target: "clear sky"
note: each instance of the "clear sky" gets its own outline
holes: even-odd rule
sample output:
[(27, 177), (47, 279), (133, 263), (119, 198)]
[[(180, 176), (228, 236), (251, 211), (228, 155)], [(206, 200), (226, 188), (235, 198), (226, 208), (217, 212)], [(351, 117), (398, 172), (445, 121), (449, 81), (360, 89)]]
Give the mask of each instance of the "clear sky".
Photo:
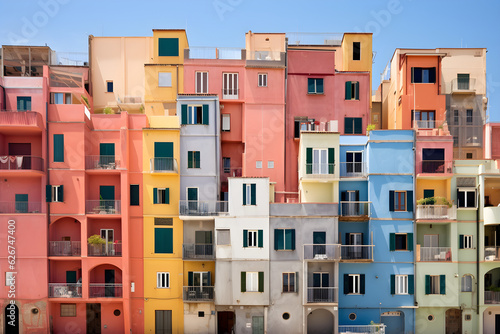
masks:
[(186, 28), (190, 46), (244, 47), (245, 41), (244, 33), (249, 31), (260, 32), (373, 32), (373, 49), (376, 53), (373, 69), (373, 88), (377, 87), (380, 81), (380, 75), (396, 48), (476, 47), (487, 48), (487, 89), (490, 120), (500, 122), (500, 0), (453, 1), (443, 0), (293, 0), (190, 0), (179, 1), (163, 0), (142, 1), (120, 0), (0, 0), (0, 44), (48, 45), (54, 50), (64, 52), (87, 52), (89, 34), (97, 36), (152, 36), (153, 28)]

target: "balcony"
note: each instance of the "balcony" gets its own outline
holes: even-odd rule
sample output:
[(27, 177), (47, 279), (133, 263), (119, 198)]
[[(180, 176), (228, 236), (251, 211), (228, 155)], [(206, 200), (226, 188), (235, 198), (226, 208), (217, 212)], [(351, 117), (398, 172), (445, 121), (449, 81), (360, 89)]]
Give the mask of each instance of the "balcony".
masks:
[(444, 173), (450, 174), (452, 173), (452, 169), (453, 165), (452, 161), (436, 160), (422, 160), (420, 166), (417, 167), (417, 174), (425, 173), (428, 174), (446, 174)]
[(386, 325), (382, 324), (376, 324), (372, 325), (339, 325), (338, 328), (338, 332), (341, 334), (352, 334), (356, 333), (371, 334), (385, 334), (385, 331)]
[(121, 213), (121, 205), (120, 200), (86, 200), (86, 214), (112, 215)]
[(500, 304), (500, 291), (484, 291), (484, 304)]
[(341, 162), (340, 165), (340, 176), (343, 177), (366, 177), (367, 173), (366, 164), (365, 162)]
[(447, 205), (417, 205), (416, 219), (435, 219), (456, 220), (456, 206), (454, 205), (450, 207)]
[(82, 283), (49, 283), (49, 298), (82, 298)]
[(245, 60), (246, 56), (246, 50), (237, 48), (227, 48), (205, 47), (191, 47), (188, 49), (184, 49), (184, 59), (214, 59), (237, 60)]
[(341, 261), (348, 262), (373, 262), (373, 249), (374, 245), (341, 245)]
[(492, 246), (485, 246), (484, 253), (485, 257), (485, 261), (500, 261), (500, 247)]
[(355, 219), (356, 220), (362, 217), (368, 218), (370, 215), (370, 202), (364, 201), (340, 201), (340, 217)]
[(179, 216), (201, 216), (206, 217), (219, 216), (227, 214), (228, 210), (228, 201), (195, 201), (179, 200)]
[(107, 297), (114, 298), (118, 298), (122, 297), (123, 293), (122, 284), (120, 283), (89, 283), (89, 298), (103, 298), (101, 297), (109, 298)]
[(81, 256), (81, 241), (49, 241), (49, 256)]
[(223, 175), (224, 173), (226, 177), (241, 177), (242, 175), (242, 168), (240, 167), (236, 167), (232, 168), (224, 167), (223, 170)]
[(476, 78), (467, 78), (469, 79), (463, 78), (463, 79), (456, 78), (452, 80), (451, 85), (451, 93), (454, 94), (471, 94), (475, 93), (476, 89), (475, 86), (476, 82)]
[(26, 170), (30, 170), (43, 171), (44, 159), (40, 157), (32, 156), (11, 156), (5, 155), (7, 156), (0, 156), (0, 174), (5, 170), (14, 171)]
[(32, 111), (2, 110), (0, 113), (0, 132), (4, 132), (5, 130), (9, 130), (13, 132), (18, 131), (24, 131), (28, 130), (34, 132), (41, 132), (43, 128), (43, 121), (42, 116), (40, 113)]
[(487, 225), (493, 225), (500, 224), (500, 207), (496, 206), (497, 207), (487, 207), (483, 208), (483, 212), (484, 224)]
[(183, 259), (213, 259), (214, 257), (214, 245), (212, 244), (183, 244)]
[(120, 167), (120, 161), (116, 159), (114, 155), (113, 156), (109, 155), (94, 155), (90, 156), (86, 156), (85, 163), (85, 168), (88, 170), (113, 170)]
[(417, 262), (451, 262), (452, 260), (451, 247), (420, 247), (417, 244), (417, 251), (419, 247), (421, 252), (417, 252)]
[(272, 67), (285, 66), (285, 53), (278, 51), (247, 51), (246, 56), (246, 67), (257, 67), (261, 68), (269, 66)]
[(338, 287), (307, 287), (307, 303), (337, 303), (338, 298), (337, 297)]
[(214, 286), (183, 286), (183, 300), (187, 302), (212, 302), (214, 299)]
[(332, 179), (336, 177), (334, 173), (335, 169), (335, 163), (305, 163), (305, 173), (301, 174), (303, 179)]
[(39, 202), (33, 202), (17, 201), (15, 202), (0, 202), (0, 214), (5, 213), (40, 213), (41, 211), (41, 203)]
[(121, 241), (116, 241), (115, 243), (99, 244), (88, 244), (88, 256), (104, 257), (107, 256), (111, 257), (118, 256), (116, 257), (122, 256), (122, 246)]
[(224, 89), (223, 87), (222, 92), (222, 99), (229, 100), (237, 100), (239, 97), (239, 89), (234, 89), (228, 88)]
[(304, 244), (304, 260), (308, 260), (331, 261), (335, 261), (340, 259), (340, 244)]
[(178, 164), (176, 159), (167, 157), (165, 158), (151, 158), (150, 161), (150, 171), (156, 173), (178, 173)]

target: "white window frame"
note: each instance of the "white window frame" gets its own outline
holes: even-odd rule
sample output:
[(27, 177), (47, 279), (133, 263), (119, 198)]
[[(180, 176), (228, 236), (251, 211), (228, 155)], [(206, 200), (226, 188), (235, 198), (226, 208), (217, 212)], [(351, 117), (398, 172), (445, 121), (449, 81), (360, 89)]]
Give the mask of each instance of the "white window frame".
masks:
[[(319, 94), (324, 94), (324, 78), (307, 78), (314, 80), (314, 91), (310, 93), (308, 89), (308, 94), (313, 95), (311, 94), (316, 94), (321, 95)], [(322, 80), (323, 84), (323, 92), (319, 93), (317, 90), (317, 84), (318, 80)], [(309, 90), (309, 87), (308, 88)]]
[(256, 161), (256, 169), (262, 169), (262, 161)]
[(251, 184), (247, 184), (243, 185), (245, 186), (246, 198), (246, 202), (242, 204), (244, 205), (252, 205), (251, 202)]
[(349, 280), (352, 284), (352, 291), (348, 292), (351, 294), (360, 294), (361, 288), (361, 279), (360, 281), (361, 275), (359, 274), (349, 274)]
[(168, 272), (157, 272), (157, 288), (162, 289), (170, 288), (170, 273)]
[[(207, 271), (194, 271), (193, 274), (193, 283), (192, 287), (205, 287), (210, 285), (206, 284), (208, 285), (204, 285), (204, 278), (206, 278), (208, 284), (208, 280), (209, 272)], [(194, 285), (195, 276), (197, 275), (199, 276), (200, 284), (201, 285)]]
[(440, 275), (430, 275), (430, 294), (440, 294)]
[(60, 185), (52, 185), (51, 192), (51, 198), (52, 202), (63, 202), (59, 200), (59, 196), (58, 196)]
[(229, 132), (231, 128), (231, 121), (230, 114), (221, 114), (222, 120), (222, 122), (221, 131), (225, 132)]
[[(207, 94), (208, 92), (209, 82), (209, 78), (208, 71), (196, 71), (195, 74), (195, 90), (196, 94)], [(200, 90), (198, 90), (198, 74), (200, 74), (200, 81), (201, 79), (200, 86)], [(204, 80), (203, 79), (204, 76), (206, 76), (206, 88), (203, 84)]]
[(463, 248), (464, 249), (473, 249), (473, 236), (471, 235), (464, 235)]
[(238, 77), (238, 73), (223, 73), (223, 99), (238, 99), (239, 91)]
[(398, 295), (408, 295), (408, 275), (395, 275), (395, 294)]
[(274, 169), (274, 162), (273, 160), (269, 160), (268, 163), (268, 164), (267, 168), (270, 169)]
[(166, 204), (166, 188), (157, 188), (157, 200), (158, 200), (157, 204)]
[(258, 87), (267, 87), (267, 80), (268, 76), (267, 73), (259, 73), (258, 76)]
[(254, 248), (258, 247), (258, 230), (248, 230), (247, 235), (247, 247), (251, 247)]
[[(201, 105), (188, 105), (187, 125), (202, 125), (203, 123), (203, 106)], [(201, 108), (201, 115), (200, 119), (198, 119), (197, 114), (197, 108)], [(195, 120), (195, 115), (196, 117), (196, 123)]]
[[(158, 87), (172, 87), (172, 73), (170, 72), (158, 72)], [(165, 83), (162, 83), (163, 82)]]
[(329, 170), (328, 161), (328, 148), (313, 148), (312, 174), (315, 175), (319, 175), (328, 174)]
[[(470, 274), (464, 274), (461, 279), (461, 292), (472, 292), (473, 278), (474, 277)], [(470, 280), (470, 284), (468, 286), (465, 281), (466, 279)], [(469, 289), (466, 289), (467, 288)]]
[[(477, 208), (477, 196), (476, 189), (474, 188), (460, 188), (459, 187), (458, 192), (464, 192), (464, 206), (458, 206), (458, 197), (457, 200), (457, 208)], [(469, 192), (473, 192), (475, 200), (474, 199), (475, 205), (476, 206), (472, 207), (467, 206), (467, 195)]]
[(258, 280), (259, 272), (246, 272), (246, 292), (258, 292), (259, 290), (259, 284)]

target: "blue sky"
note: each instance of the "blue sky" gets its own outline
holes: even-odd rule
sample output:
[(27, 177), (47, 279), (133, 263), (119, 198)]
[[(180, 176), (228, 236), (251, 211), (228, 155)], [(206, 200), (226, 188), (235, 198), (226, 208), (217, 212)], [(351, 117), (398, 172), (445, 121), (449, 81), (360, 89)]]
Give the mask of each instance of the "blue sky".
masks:
[(49, 45), (53, 50), (65, 52), (87, 52), (88, 35), (103, 36), (151, 36), (153, 28), (186, 28), (190, 46), (245, 47), (244, 33), (250, 30), (254, 32), (373, 32), (373, 50), (377, 52), (373, 68), (373, 87), (378, 87), (380, 75), (396, 48), (477, 47), (487, 47), (487, 80), (490, 120), (500, 122), (500, 26), (499, 22), (500, 2), (495, 0), (456, 1), (414, 0), (368, 0), (364, 1), (322, 0), (186, 0), (182, 1), (158, 0), (151, 1), (113, 0), (0, 0), (0, 11), (3, 15), (0, 21), (0, 44)]

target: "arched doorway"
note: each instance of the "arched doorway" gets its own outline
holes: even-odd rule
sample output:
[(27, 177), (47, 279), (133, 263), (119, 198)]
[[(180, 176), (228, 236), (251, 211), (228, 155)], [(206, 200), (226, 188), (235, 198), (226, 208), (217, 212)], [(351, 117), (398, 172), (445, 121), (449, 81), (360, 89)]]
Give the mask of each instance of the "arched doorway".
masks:
[(5, 325), (5, 334), (19, 334), (19, 326), (20, 322), (19, 315), (19, 310), (16, 304), (8, 304), (5, 308), (5, 317), (4, 321)]
[(307, 334), (330, 334), (334, 332), (334, 317), (332, 313), (324, 309), (316, 309), (309, 313), (307, 317)]
[(385, 312), (381, 314), (381, 323), (385, 324), (386, 328), (385, 333), (388, 334), (397, 334), (404, 333), (405, 327), (404, 325), (405, 321), (404, 317), (404, 313), (400, 311), (388, 311), (390, 312)]
[(446, 326), (446, 334), (461, 334), (462, 332), (462, 311), (459, 309), (448, 309), (446, 312), (445, 316)]

